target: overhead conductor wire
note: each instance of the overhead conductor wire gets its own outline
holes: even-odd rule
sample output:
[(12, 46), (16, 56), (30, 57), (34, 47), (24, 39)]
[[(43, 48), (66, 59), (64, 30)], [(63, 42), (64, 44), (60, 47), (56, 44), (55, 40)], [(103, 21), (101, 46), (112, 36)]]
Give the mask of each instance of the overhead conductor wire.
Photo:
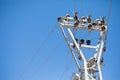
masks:
[(62, 80), (62, 79), (68, 70), (70, 65), (73, 63), (71, 61), (66, 67), (65, 69), (58, 80)]
[[(52, 52), (50, 52), (48, 56), (46, 58), (39, 66), (39, 70), (35, 71), (36, 73), (49, 61), (55, 53), (56, 50), (62, 45), (61, 42), (60, 43), (56, 45), (54, 49), (53, 48)], [(33, 75), (31, 79), (30, 77), (31, 80), (33, 79)], [(34, 72), (34, 74), (35, 74), (35, 73)]]
[(41, 44), (37, 51), (32, 57), (24, 69), (20, 75), (17, 80), (21, 80), (21, 79), (25, 73), (26, 71), (29, 67), (33, 61), (39, 53), (39, 52), (49, 39), (52, 35), (52, 34), (56, 28), (56, 27), (55, 25), (45, 38)]
[(83, 0), (81, 0), (80, 5), (80, 11), (82, 17), (82, 10), (83, 4)]
[(74, 0), (74, 12), (76, 12), (76, 0)]
[[(112, 0), (110, 0), (110, 3), (108, 11), (108, 27), (110, 23), (111, 11), (112, 13)], [(108, 31), (107, 31), (105, 39), (106, 40), (107, 40)], [(106, 47), (106, 42), (105, 40), (105, 45)]]
[(112, 0), (110, 0), (110, 4), (108, 12), (108, 25), (110, 23), (110, 19), (112, 10)]

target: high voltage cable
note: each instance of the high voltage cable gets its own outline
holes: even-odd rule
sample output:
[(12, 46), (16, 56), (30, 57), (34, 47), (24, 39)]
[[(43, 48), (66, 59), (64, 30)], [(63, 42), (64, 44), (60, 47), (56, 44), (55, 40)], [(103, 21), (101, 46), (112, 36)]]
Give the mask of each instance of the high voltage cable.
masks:
[(82, 17), (82, 10), (83, 4), (83, 0), (81, 0), (80, 5), (80, 11)]
[(28, 63), (23, 71), (20, 75), (17, 80), (20, 80), (24, 74), (31, 64), (38, 54), (39, 52), (42, 48), (52, 35), (52, 34), (56, 28), (55, 29), (56, 25), (55, 25), (45, 38), (41, 44), (38, 50), (37, 51), (32, 57)]
[[(77, 10), (76, 8), (77, 8), (76, 4), (77, 6), (77, 0), (74, 0), (74, 12), (78, 11)], [(83, 4), (83, 0), (81, 0), (80, 3), (80, 11), (82, 17), (82, 10)]]
[[(108, 11), (108, 26), (110, 24), (110, 20), (112, 9), (112, 0), (110, 0), (110, 3)], [(107, 40), (108, 31), (107, 31), (105, 39)], [(105, 44), (106, 46), (106, 41)]]
[[(62, 79), (68, 70), (70, 65), (72, 64), (72, 61), (69, 62), (71, 63), (68, 63), (65, 69), (62, 74), (61, 74), (59, 79), (57, 80), (62, 80)], [(67, 51), (67, 56), (69, 53), (67, 49)]]
[(72, 60), (66, 67), (65, 69), (58, 80), (62, 80), (63, 76), (65, 75), (69, 68), (69, 67), (72, 63)]
[[(36, 72), (37, 74), (37, 71), (39, 71), (51, 58), (55, 53), (55, 52), (61, 45), (61, 41), (60, 43), (56, 45), (54, 49), (53, 49), (51, 53), (50, 51), (50, 53), (46, 58), (39, 66), (39, 70), (37, 70)], [(31, 80), (33, 79), (33, 75), (31, 79), (30, 77)], [(35, 74), (35, 73), (34, 72), (34, 74)]]
[(110, 4), (108, 12), (108, 26), (109, 24), (111, 15), (112, 7), (112, 0), (110, 0)]
[(74, 0), (74, 13), (76, 9), (76, 0)]

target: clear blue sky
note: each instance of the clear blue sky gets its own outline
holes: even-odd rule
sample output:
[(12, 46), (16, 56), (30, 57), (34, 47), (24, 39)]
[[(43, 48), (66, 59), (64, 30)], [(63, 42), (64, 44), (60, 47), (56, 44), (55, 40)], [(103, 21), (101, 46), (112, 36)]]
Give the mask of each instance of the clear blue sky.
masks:
[[(36, 57), (35, 58), (26, 70), (20, 79), (21, 80), (70, 80), (71, 78), (72, 73), (76, 71), (74, 62), (69, 52), (63, 37), (61, 33), (57, 24), (57, 18), (64, 15), (68, 13), (72, 14), (72, 12), (75, 8), (74, 7), (74, 2), (75, 0), (0, 0), (0, 80), (18, 80), (19, 77), (26, 67), (34, 54), (38, 53)], [(103, 74), (104, 80), (119, 80), (119, 76), (120, 72), (119, 70), (120, 64), (120, 52), (119, 48), (120, 42), (119, 44), (120, 36), (119, 38), (120, 30), (119, 32), (120, 26), (119, 22), (120, 16), (120, 1), (118, 0), (113, 0), (113, 3), (111, 17), (107, 42), (107, 51), (105, 54), (105, 65), (103, 70)], [(86, 16), (90, 14), (94, 15), (96, 18), (100, 16), (106, 16), (108, 15), (108, 11), (109, 5), (110, 0), (83, 0), (82, 13), (79, 13)], [(49, 38), (45, 45), (40, 48), (42, 43), (48, 34), (50, 34), (50, 30), (55, 26), (57, 27), (50, 37)], [(76, 9), (80, 11), (80, 1), (82, 0), (76, 0), (79, 3), (76, 3)], [(65, 70), (65, 74), (63, 77), (62, 74)]]

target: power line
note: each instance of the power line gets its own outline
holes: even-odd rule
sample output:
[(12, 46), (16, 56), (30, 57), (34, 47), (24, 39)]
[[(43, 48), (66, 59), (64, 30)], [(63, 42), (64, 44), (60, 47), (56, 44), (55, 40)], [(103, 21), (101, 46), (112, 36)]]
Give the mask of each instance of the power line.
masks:
[(112, 0), (110, 0), (110, 3), (108, 13), (108, 25), (110, 23), (110, 19), (112, 10)]
[[(110, 24), (110, 20), (112, 9), (112, 0), (110, 0), (110, 3), (108, 13), (108, 26)], [(107, 40), (108, 30), (106, 34), (105, 40)], [(105, 44), (106, 46), (106, 41)]]
[(41, 44), (38, 50), (37, 51), (32, 57), (26, 66), (23, 71), (20, 75), (17, 80), (20, 80), (22, 78), (26, 71), (29, 67), (38, 54), (39, 52), (42, 48), (52, 35), (52, 34), (56, 28), (54, 27), (56, 27), (55, 25), (45, 38)]
[(80, 5), (80, 11), (82, 17), (82, 10), (83, 4), (83, 0), (81, 0)]
[(76, 10), (76, 0), (74, 0), (74, 13)]
[(40, 66), (41, 67), (45, 65), (50, 59), (53, 55), (54, 53), (55, 55), (55, 51), (61, 46), (61, 43), (59, 43), (59, 44), (55, 46), (55, 47), (45, 60), (45, 61), (42, 62)]
[[(71, 63), (68, 63), (66, 67), (65, 68), (65, 69), (61, 75), (58, 80), (62, 80), (62, 79), (65, 75), (69, 68), (69, 67), (72, 63), (72, 61), (69, 62)], [(68, 50), (67, 52), (67, 56), (69, 54)]]
[(70, 65), (72, 64), (72, 60), (66, 67), (65, 69), (58, 80), (62, 80), (62, 79), (68, 70)]
[[(46, 63), (47, 65), (48, 60), (49, 62), (50, 60), (55, 53), (55, 52), (61, 45), (61, 41), (60, 43), (56, 45), (54, 49), (53, 49), (51, 53), (50, 51), (50, 53), (45, 59), (39, 66), (39, 70), (35, 71), (36, 73), (33, 74), (35, 75)], [(33, 75), (31, 79), (30, 77), (31, 80), (33, 79)]]

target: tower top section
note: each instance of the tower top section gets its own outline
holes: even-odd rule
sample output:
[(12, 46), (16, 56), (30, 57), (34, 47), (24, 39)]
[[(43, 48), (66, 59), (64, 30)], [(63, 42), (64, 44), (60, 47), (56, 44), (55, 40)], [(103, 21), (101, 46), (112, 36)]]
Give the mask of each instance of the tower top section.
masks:
[(91, 32), (92, 31), (97, 31), (102, 32), (100, 31), (105, 32), (107, 31), (107, 25), (108, 25), (106, 21), (105, 23), (105, 17), (103, 17), (100, 19), (98, 19), (92, 20), (92, 16), (90, 15), (89, 15), (85, 17), (86, 16), (78, 17), (78, 13), (76, 12), (75, 12), (73, 17), (72, 17), (68, 14), (66, 14), (66, 16), (59, 17), (58, 20), (59, 24), (62, 26), (66, 27), (67, 28), (82, 29), (87, 30)]
[[(105, 21), (105, 17), (101, 17), (103, 18), (93, 20), (91, 15), (86, 16), (78, 17), (78, 13), (76, 11), (73, 16), (72, 18), (69, 14), (67, 14), (64, 16), (60, 17), (57, 19), (59, 24), (60, 24), (60, 29), (63, 35), (70, 50), (75, 62), (78, 69), (78, 73), (73, 76), (73, 80), (103, 80), (102, 75), (102, 71), (101, 69), (103, 65), (103, 54), (106, 50), (106, 42), (108, 29), (107, 25), (108, 26), (107, 22)], [(91, 45), (91, 41), (89, 38), (88, 40), (84, 39), (85, 37), (84, 35), (83, 39), (80, 35), (79, 38), (78, 36), (74, 34), (74, 29), (77, 32), (84, 31), (86, 30), (90, 32), (97, 32), (99, 35), (99, 37), (95, 39), (97, 39), (97, 44), (93, 45), (92, 43)], [(87, 58), (88, 55), (85, 55), (86, 52), (89, 53), (90, 51), (89, 49), (94, 49), (95, 51), (90, 58)], [(85, 52), (84, 49), (88, 49), (86, 48), (89, 48), (87, 52), (86, 50)], [(84, 43), (86, 40), (86, 44)], [(79, 36), (80, 34), (80, 33), (78, 34)], [(88, 34), (90, 34), (89, 32)], [(82, 33), (81, 35), (83, 35)], [(95, 34), (94, 36), (96, 36)]]

